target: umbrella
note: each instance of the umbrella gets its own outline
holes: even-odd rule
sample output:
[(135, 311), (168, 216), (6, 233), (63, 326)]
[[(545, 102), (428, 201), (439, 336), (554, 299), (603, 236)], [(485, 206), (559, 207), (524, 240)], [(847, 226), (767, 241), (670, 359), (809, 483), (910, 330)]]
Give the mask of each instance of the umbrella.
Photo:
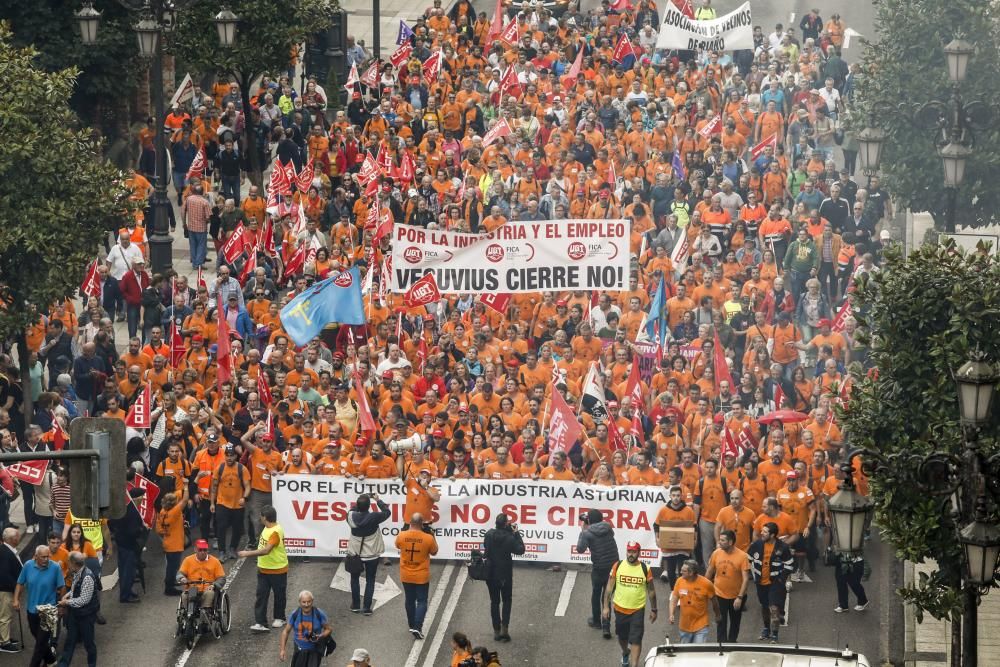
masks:
[(775, 421), (779, 421), (783, 423), (795, 423), (807, 421), (809, 418), (808, 414), (788, 409), (782, 409), (770, 413), (756, 420), (760, 423), (768, 425)]

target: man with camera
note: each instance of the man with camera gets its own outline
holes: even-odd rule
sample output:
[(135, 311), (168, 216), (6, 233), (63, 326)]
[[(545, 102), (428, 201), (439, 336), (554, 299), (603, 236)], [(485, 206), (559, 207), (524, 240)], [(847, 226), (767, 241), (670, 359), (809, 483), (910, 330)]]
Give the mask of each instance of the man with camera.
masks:
[(525, 547), (522, 537), (515, 524), (510, 524), (506, 514), (501, 513), (495, 519), (495, 528), (488, 531), (485, 536), (483, 550), (487, 565), (487, 574), (486, 581), (490, 597), (490, 607), (492, 624), (494, 631), (494, 639), (498, 641), (510, 641), (509, 628), (511, 612), (513, 581), (513, 572), (512, 559), (513, 555), (524, 555)]
[(605, 639), (611, 639), (610, 619), (604, 620), (601, 613), (603, 597), (613, 565), (620, 559), (613, 528), (610, 523), (604, 521), (602, 513), (596, 509), (590, 509), (583, 517), (585, 527), (581, 532), (577, 545), (577, 552), (582, 554), (590, 551), (592, 564), (591, 579), (592, 588), (591, 601), (591, 615), (588, 619), (588, 627), (601, 628)]
[(287, 658), (287, 644), (289, 636), (293, 637), (293, 653), (291, 663), (291, 667), (318, 667), (327, 653), (327, 645), (332, 635), (332, 629), (327, 614), (322, 610), (314, 606), (314, 596), (309, 590), (303, 590), (299, 595), (299, 607), (289, 616), (288, 623), (284, 628), (280, 637), (279, 659), (283, 661)]
[(422, 626), (426, 612), (429, 587), (431, 557), (438, 552), (438, 545), (431, 529), (424, 524), (424, 517), (418, 512), (414, 512), (409, 521), (409, 528), (400, 532), (395, 541), (396, 546), (400, 553), (400, 580), (403, 586), (405, 598), (405, 606), (409, 630), (415, 639), (423, 639)]

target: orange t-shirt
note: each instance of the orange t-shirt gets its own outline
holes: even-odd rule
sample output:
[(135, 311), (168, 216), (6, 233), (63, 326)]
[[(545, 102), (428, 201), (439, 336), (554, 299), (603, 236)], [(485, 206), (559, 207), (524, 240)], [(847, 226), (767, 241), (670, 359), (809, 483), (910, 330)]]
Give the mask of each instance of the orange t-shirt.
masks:
[(747, 553), (742, 549), (734, 548), (731, 554), (720, 548), (714, 551), (710, 557), (709, 566), (715, 568), (714, 584), (717, 595), (721, 598), (732, 600), (738, 596), (742, 587), (743, 573), (749, 571), (749, 561)]
[(183, 517), (184, 503), (179, 503), (169, 510), (163, 510), (158, 514), (156, 524), (156, 531), (161, 537), (164, 552), (171, 553), (184, 552), (184, 522)]
[(272, 489), (272, 476), (274, 472), (279, 471), (283, 468), (283, 464), (280, 453), (276, 450), (272, 449), (269, 453), (265, 453), (263, 449), (253, 449), (250, 457), (251, 467), (251, 485), (253, 489), (266, 493), (270, 493)]
[(425, 520), (430, 521), (430, 517), (434, 503), (427, 491), (415, 480), (411, 478), (406, 480), (406, 488), (407, 492), (403, 518), (405, 523), (409, 523), (414, 513), (418, 513), (425, 517)]
[(677, 599), (680, 612), (679, 629), (684, 632), (695, 632), (704, 628), (709, 624), (708, 609), (709, 602), (716, 594), (715, 586), (707, 578), (696, 574), (695, 581), (690, 581), (683, 577), (679, 577), (674, 585), (673, 594)]
[(721, 530), (731, 530), (735, 532), (736, 536), (735, 544), (736, 548), (745, 551), (751, 543), (753, 526), (756, 514), (745, 505), (738, 513), (730, 504), (719, 511), (715, 522), (720, 525)]
[(411, 529), (402, 532), (396, 537), (395, 544), (400, 553), (400, 581), (404, 583), (419, 584), (428, 584), (430, 576), (430, 556), (435, 555), (439, 549), (434, 536), (421, 530)]
[[(778, 537), (784, 537), (797, 532), (795, 522), (787, 513), (779, 510), (778, 515), (773, 518), (761, 512), (754, 521), (753, 526), (755, 533), (759, 533), (764, 524), (771, 522), (775, 523), (778, 527)], [(768, 562), (766, 558), (764, 562)]]

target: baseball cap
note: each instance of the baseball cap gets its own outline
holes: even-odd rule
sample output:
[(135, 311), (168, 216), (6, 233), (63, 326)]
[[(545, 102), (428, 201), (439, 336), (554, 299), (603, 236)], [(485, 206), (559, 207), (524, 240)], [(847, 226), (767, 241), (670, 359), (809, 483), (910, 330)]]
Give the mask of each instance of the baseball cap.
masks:
[(235, 455), (236, 451), (234, 446), (230, 444), (229, 444), (224, 447), (224, 454), (228, 456), (228, 455), (232, 454)]
[(820, 328), (825, 327), (832, 327), (832, 323), (830, 319), (826, 318), (823, 318), (818, 321), (818, 325)]
[(363, 446), (368, 444), (369, 440), (367, 436), (362, 435), (358, 436), (355, 442), (355, 446)]
[(797, 471), (793, 470), (791, 470), (786, 473), (786, 479), (798, 479), (798, 475)]
[(392, 370), (387, 370), (382, 374), (382, 378), (390, 380), (394, 378), (394, 374)]
[(725, 420), (724, 421), (724, 416), (720, 413), (719, 413), (714, 416), (713, 421), (716, 424), (723, 424)]
[(344, 353), (340, 351), (338, 351), (333, 353), (332, 358), (334, 359), (338, 359), (342, 360), (346, 358)]
[(293, 413), (293, 417), (298, 416), (304, 417), (305, 415), (303, 411), (301, 410), (295, 410)]
[(368, 651), (362, 648), (354, 649), (351, 660), (355, 662), (360, 662), (369, 659), (370, 656)]
[(198, 550), (203, 550), (201, 549), (207, 550), (210, 548), (207, 540), (203, 539), (199, 539), (195, 541), (195, 548)]
[(891, 233), (887, 230), (882, 230), (879, 235), (880, 240), (891, 240)]
[(560, 299), (556, 301), (556, 305), (559, 306), (567, 306), (567, 301), (564, 299)]
[(460, 403), (458, 409), (459, 413), (467, 413), (469, 412), (469, 408), (467, 404), (465, 403)]
[(638, 542), (634, 541), (629, 541), (626, 545), (626, 551), (641, 551), (641, 546)]
[(619, 403), (614, 400), (612, 400), (607, 403), (607, 407), (610, 408), (615, 408), (619, 407)]
[(426, 322), (433, 322), (435, 319), (434, 315), (429, 314), (425, 314), (427, 315), (424, 315), (423, 320)]
[(261, 436), (263, 441), (273, 441), (274, 437), (271, 433), (266, 432)]
[(207, 440), (211, 442), (214, 442), (219, 440), (218, 435), (215, 433), (211, 433), (207, 435)]
[(445, 433), (443, 430), (439, 429), (435, 429), (432, 433), (433, 438), (434, 437), (445, 437)]
[(204, 340), (203, 336), (199, 334), (195, 334), (192, 338), (192, 342), (204, 342)]

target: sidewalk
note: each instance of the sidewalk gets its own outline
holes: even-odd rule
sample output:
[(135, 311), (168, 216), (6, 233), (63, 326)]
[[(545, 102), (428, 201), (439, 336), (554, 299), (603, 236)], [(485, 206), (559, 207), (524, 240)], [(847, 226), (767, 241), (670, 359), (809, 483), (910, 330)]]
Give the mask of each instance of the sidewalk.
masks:
[[(430, 0), (380, 0), (380, 56), (384, 62), (397, 47), (395, 42), (401, 19), (411, 26), (415, 21), (429, 7), (434, 6)], [(374, 28), (372, 2), (359, 0), (346, 0), (340, 5), (348, 14), (348, 26), (347, 33), (355, 38), (358, 43), (363, 42), (367, 50), (372, 54)], [(447, 8), (451, 6), (451, 0), (446, 0), (441, 5)]]

